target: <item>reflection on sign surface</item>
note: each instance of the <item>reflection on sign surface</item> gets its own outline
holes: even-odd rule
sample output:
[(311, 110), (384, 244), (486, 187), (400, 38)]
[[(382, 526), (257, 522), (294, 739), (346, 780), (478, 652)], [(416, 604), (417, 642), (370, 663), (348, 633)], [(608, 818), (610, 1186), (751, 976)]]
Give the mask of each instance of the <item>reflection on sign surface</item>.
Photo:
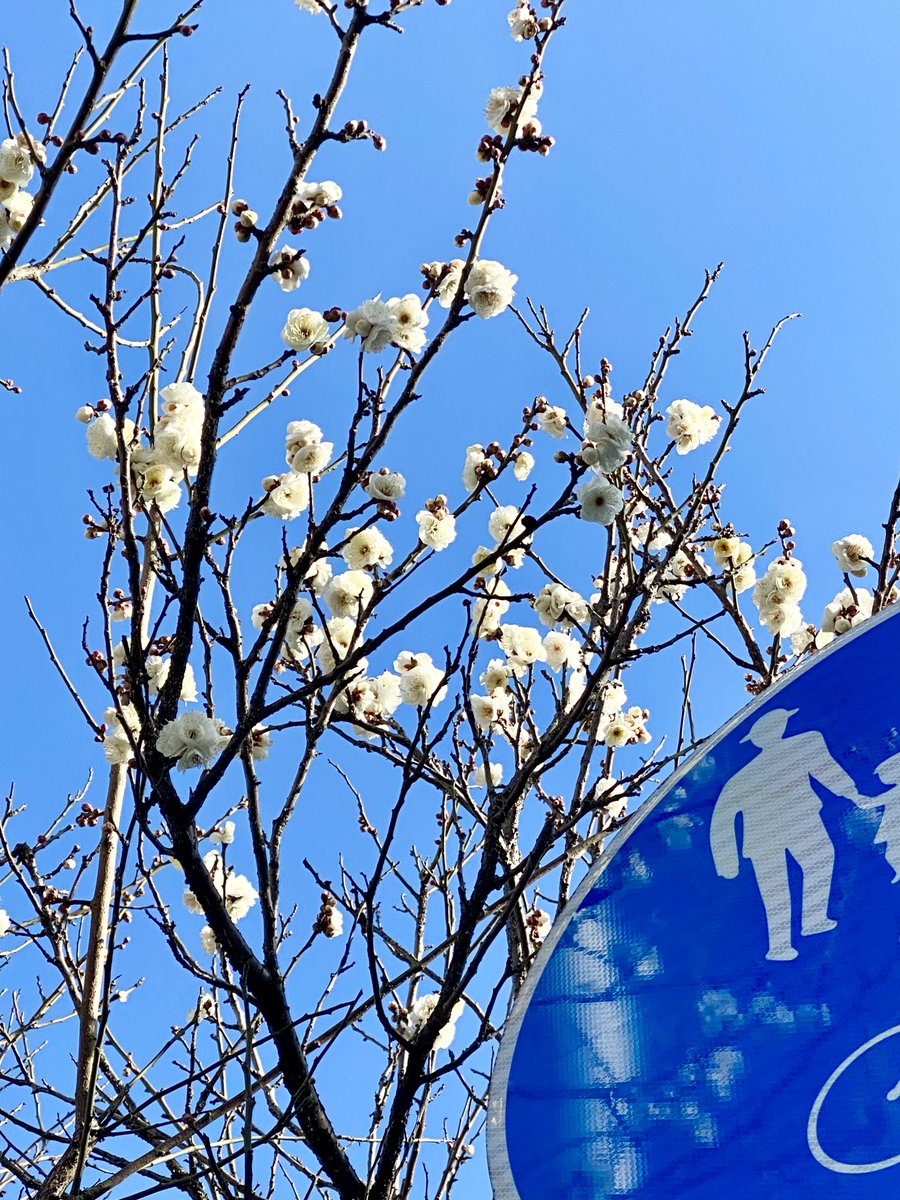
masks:
[(602, 1200), (606, 1197), (695, 1200), (724, 1196), (869, 1199), (900, 1187), (900, 886), (900, 633), (900, 612), (890, 613), (834, 644), (736, 717), (643, 808), (586, 879), (542, 949), (504, 1037), (492, 1086), (488, 1153), (497, 1200)]

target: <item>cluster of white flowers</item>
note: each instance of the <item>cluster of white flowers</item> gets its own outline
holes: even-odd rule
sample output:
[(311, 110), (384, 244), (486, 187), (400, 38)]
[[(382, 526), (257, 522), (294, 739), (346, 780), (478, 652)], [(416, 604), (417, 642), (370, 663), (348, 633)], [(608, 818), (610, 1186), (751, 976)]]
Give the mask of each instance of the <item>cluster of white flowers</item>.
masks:
[(0, 907), (0, 937), (4, 937), (9, 931), (11, 923), (9, 916), (6, 910)]
[(286, 437), (286, 462), (294, 473), (306, 475), (318, 475), (323, 471), (330, 461), (334, 448), (333, 443), (323, 441), (323, 433), (320, 427), (309, 420), (289, 421)]
[[(212, 884), (221, 896), (230, 919), (236, 922), (242, 919), (254, 904), (259, 895), (246, 876), (237, 873), (234, 868), (226, 866), (218, 850), (210, 850), (204, 855), (203, 863), (210, 876)], [(193, 891), (188, 888), (183, 892), (183, 902), (188, 911), (196, 915), (203, 915), (203, 908)]]
[(43, 145), (22, 132), (16, 136), (0, 140), (0, 250), (5, 250), (12, 238), (20, 232), (29, 216), (33, 205), (33, 196), (23, 189), (31, 180), (36, 164), (45, 160), (45, 150)]
[(673, 402), (667, 409), (666, 433), (674, 441), (676, 451), (679, 455), (683, 455), (710, 441), (716, 434), (720, 421), (719, 417), (710, 406), (702, 406), (685, 399), (680, 399)]
[[(142, 448), (133, 453), (132, 459), (145, 499), (152, 498), (163, 511), (177, 503), (180, 486), (177, 482), (186, 471), (189, 475), (196, 474), (201, 454), (201, 439), (205, 408), (203, 396), (191, 383), (180, 382), (169, 385), (160, 392), (160, 416), (156, 423), (151, 446), (146, 450)], [(173, 504), (173, 487), (176, 492)]]
[[(167, 680), (170, 667), (170, 658), (151, 653), (144, 660), (148, 681), (148, 689), (151, 697), (157, 696)], [(179, 699), (186, 702), (194, 702), (197, 698), (197, 688), (195, 675), (191, 663), (186, 663)], [(113, 648), (113, 665), (120, 670), (126, 666), (126, 649), (123, 641), (119, 641)]]
[[(311, 602), (306, 596), (299, 596), (295, 602), (286, 627), (283, 645), (288, 661), (294, 664), (302, 663), (312, 656), (318, 646), (322, 643), (324, 636), (322, 629), (316, 626), (312, 618), (313, 607)], [(266, 621), (272, 616), (273, 604), (259, 604), (252, 609), (251, 620), (255, 629), (261, 629)], [(267, 735), (260, 734), (257, 739), (259, 743), (252, 746), (254, 757), (265, 756), (270, 740)]]
[(776, 637), (790, 636), (799, 630), (804, 621), (798, 604), (804, 595), (807, 581), (800, 562), (793, 558), (779, 557), (770, 564), (753, 589), (753, 601), (759, 611), (760, 622)]
[[(476, 259), (465, 280), (464, 295), (475, 312), (481, 319), (489, 319), (502, 313), (511, 304), (515, 294), (514, 288), (519, 278), (496, 260)], [(460, 289), (465, 263), (463, 259), (454, 259), (447, 263), (436, 261), (422, 265), (421, 269), (426, 278), (435, 288), (435, 295), (441, 307), (449, 310)]]
[[(491, 90), (485, 108), (485, 118), (488, 125), (494, 133), (505, 137), (512, 133), (516, 133), (528, 125), (536, 136), (541, 133), (541, 127), (536, 115), (540, 92), (540, 84), (536, 83), (531, 85), (526, 98), (523, 86), (502, 86)], [(514, 116), (519, 111), (517, 124)]]
[[(175, 382), (160, 391), (160, 412), (149, 444), (140, 444), (134, 422), (127, 418), (121, 420), (122, 443), (129, 457), (137, 491), (146, 504), (153, 504), (163, 513), (177, 506), (181, 495), (181, 483), (185, 474), (194, 475), (199, 467), (205, 406), (202, 394), (189, 382)], [(119, 461), (119, 444), (116, 421), (109, 411), (109, 400), (102, 400), (94, 405), (83, 405), (75, 412), (76, 419), (87, 425), (86, 437), (88, 452), (97, 459)]]
[(323, 315), (317, 311), (306, 308), (291, 309), (281, 332), (281, 338), (288, 347), (298, 351), (311, 350), (315, 353), (321, 353), (325, 348), (329, 339), (329, 327)]
[(164, 725), (157, 736), (156, 748), (163, 756), (177, 760), (176, 765), (178, 770), (183, 771), (198, 767), (208, 767), (228, 741), (228, 736), (220, 722), (199, 712), (187, 712)]
[(598, 732), (598, 739), (610, 748), (618, 748), (629, 744), (646, 743), (652, 739), (645, 723), (649, 717), (649, 711), (633, 705), (627, 709), (611, 713), (607, 719), (602, 720)]
[(558, 583), (552, 583), (543, 586), (534, 598), (533, 607), (543, 624), (550, 627), (559, 624), (563, 630), (569, 630), (575, 625), (586, 626), (590, 616), (588, 603), (581, 595)]
[(282, 290), (286, 292), (295, 291), (308, 276), (310, 271), (309, 262), (303, 257), (303, 253), (289, 246), (285, 246), (274, 252), (270, 259), (270, 265), (274, 276)]
[(754, 554), (751, 545), (733, 536), (721, 536), (712, 542), (712, 552), (716, 563), (724, 572), (733, 584), (735, 591), (739, 594), (754, 586), (758, 582), (753, 564)]
[(417, 294), (412, 293), (385, 301), (376, 297), (366, 301), (347, 314), (343, 334), (346, 339), (352, 342), (359, 336), (363, 352), (379, 353), (391, 345), (417, 354), (424, 348), (426, 340), (425, 328), (429, 319)]
[(417, 513), (416, 518), (419, 529), (419, 541), (429, 548), (439, 552), (447, 548), (456, 538), (455, 518), (447, 506), (447, 498), (443, 495), (439, 495), (426, 502), (424, 509)]
[(380, 725), (393, 714), (402, 702), (400, 678), (388, 671), (372, 678), (362, 676), (353, 680), (338, 696), (335, 705), (337, 711), (355, 718), (357, 733), (368, 739), (374, 738), (374, 731), (368, 727)]
[(832, 543), (831, 548), (840, 570), (846, 574), (851, 574), (857, 577), (864, 577), (869, 567), (874, 561), (874, 549), (872, 543), (861, 534), (851, 534)]
[(530, 5), (527, 0), (517, 0), (516, 6), (510, 11), (507, 18), (511, 35), (515, 41), (519, 42), (533, 39), (539, 31), (539, 24), (536, 12)]
[[(399, 1030), (406, 1038), (413, 1040), (420, 1032), (436, 1008), (439, 998), (438, 993), (429, 993), (415, 999), (408, 1011), (402, 1011), (398, 1014), (397, 1025)], [(465, 1010), (464, 1001), (458, 1000), (452, 1009), (448, 1022), (439, 1032), (434, 1043), (434, 1050), (449, 1048), (455, 1035), (456, 1023)]]
[(402, 651), (394, 662), (394, 668), (399, 674), (399, 692), (402, 702), (414, 707), (434, 706), (442, 702), (447, 693), (444, 670), (434, 664), (431, 656), (426, 653), (413, 653), (409, 651)]

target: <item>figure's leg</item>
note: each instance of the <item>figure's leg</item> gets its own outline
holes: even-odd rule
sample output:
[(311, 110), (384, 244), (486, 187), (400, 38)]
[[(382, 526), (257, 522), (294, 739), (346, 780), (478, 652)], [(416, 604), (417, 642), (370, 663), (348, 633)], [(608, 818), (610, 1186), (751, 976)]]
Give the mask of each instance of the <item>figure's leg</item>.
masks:
[(752, 862), (765, 911), (767, 923), (769, 946), (766, 958), (773, 961), (790, 961), (798, 956), (791, 943), (791, 899), (787, 868), (786, 852), (782, 849), (776, 849), (764, 857), (753, 857)]
[(803, 873), (801, 933), (805, 936), (828, 931), (836, 927), (836, 922), (827, 915), (835, 857), (833, 846), (824, 826), (812, 837), (807, 837), (797, 851), (791, 850)]

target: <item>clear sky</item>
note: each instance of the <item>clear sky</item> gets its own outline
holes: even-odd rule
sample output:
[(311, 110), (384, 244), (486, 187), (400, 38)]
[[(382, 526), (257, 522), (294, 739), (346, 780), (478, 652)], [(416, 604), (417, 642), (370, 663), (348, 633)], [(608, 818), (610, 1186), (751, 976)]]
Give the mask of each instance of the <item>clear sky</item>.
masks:
[[(900, 267), (897, 233), (900, 8), (891, 0), (869, 0), (850, 9), (838, 0), (693, 0), (632, 3), (568, 0), (568, 26), (551, 45), (540, 117), (558, 143), (548, 159), (519, 154), (506, 181), (507, 208), (494, 220), (484, 252), (519, 274), (518, 296), (545, 304), (560, 329), (591, 306), (586, 345), (589, 366), (610, 358), (616, 395), (640, 385), (657, 338), (698, 292), (704, 270), (724, 260), (724, 273), (669, 381), (669, 395), (715, 405), (740, 389), (744, 328), (761, 344), (772, 324), (789, 311), (804, 314), (783, 333), (765, 373), (766, 394), (753, 404), (726, 467), (725, 513), (756, 547), (773, 536), (779, 518), (791, 518), (811, 585), (803, 610), (815, 622), (842, 582), (829, 550), (832, 539), (859, 531), (877, 543), (898, 467), (896, 352)], [(74, 409), (105, 394), (100, 360), (81, 351), (84, 335), (52, 315), (34, 289), (19, 283), (0, 296), (0, 375), (14, 377), (23, 395), (1, 393), (7, 448), (1, 485), (7, 514), (0, 552), (6, 689), (0, 760), (20, 799), (35, 805), (77, 787), (103, 760), (54, 678), (21, 601), (29, 593), (75, 676), (83, 677), (80, 629), (95, 594), (97, 555), (80, 533), (85, 487), (103, 485), (106, 471), (87, 457)], [(329, 148), (313, 175), (335, 178), (344, 189), (344, 221), (328, 223), (308, 246), (313, 271), (295, 302), (321, 308), (418, 290), (420, 262), (453, 256), (452, 236), (472, 215), (464, 200), (479, 169), (474, 157), (489, 88), (517, 81), (527, 55), (505, 29), (510, 0), (454, 0), (448, 8), (428, 3), (407, 17), (404, 37), (386, 31), (368, 39), (340, 113), (365, 119), (388, 138), (387, 154), (365, 145)], [(326, 81), (332, 39), (324, 22), (297, 11), (290, 0), (209, 0), (196, 36), (175, 43), (171, 59), (176, 101), (187, 105), (217, 85), (223, 93), (201, 116), (197, 171), (183, 194), (201, 205), (219, 191), (227, 126), (237, 89), (251, 81), (234, 187), (264, 212), (287, 167), (279, 86), (308, 114), (308, 97)], [(417, 497), (445, 491), (459, 499), (464, 446), (511, 432), (523, 405), (539, 392), (561, 401), (554, 377), (508, 316), (470, 324), (429, 379), (428, 406), (399, 432), (395, 457)], [(60, 0), (5, 6), (0, 37), (12, 49), (20, 103), (28, 115), (52, 107), (56, 80), (75, 39)], [(243, 498), (277, 462), (284, 417), (273, 413), (242, 443), (241, 458), (225, 462), (226, 485)], [(745, 700), (739, 678), (716, 667), (704, 672), (695, 705), (706, 730), (720, 723)], [(247, 358), (275, 357), (287, 300), (274, 287), (262, 300), (248, 333)], [(304, 397), (304, 414), (324, 425), (341, 407), (348, 377), (331, 375)], [(48, 218), (51, 227), (80, 194), (78, 177), (62, 190)], [(634, 697), (652, 710), (672, 715), (671, 680), (660, 693)], [(244, 249), (229, 241), (222, 282), (239, 278)], [(84, 17), (100, 26), (108, 19), (109, 0), (84, 0)], [(269, 567), (261, 581), (242, 584), (245, 605), (264, 599)], [(141, 20), (156, 23), (171, 6), (144, 0)], [(485, 1193), (476, 1170), (458, 1192), (467, 1200)]]

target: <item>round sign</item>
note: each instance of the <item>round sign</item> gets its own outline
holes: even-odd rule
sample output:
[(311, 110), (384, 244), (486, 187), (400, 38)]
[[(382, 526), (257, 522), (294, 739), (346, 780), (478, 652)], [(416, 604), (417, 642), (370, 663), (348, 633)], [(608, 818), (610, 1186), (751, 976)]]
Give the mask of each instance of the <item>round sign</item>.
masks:
[(665, 784), (612, 840), (552, 929), (526, 981), (500, 1046), (489, 1107), (489, 1162), (496, 1200), (603, 1200), (608, 1197), (698, 1200), (759, 1196), (867, 1200), (900, 1185), (900, 886), (900, 611), (889, 611), (821, 651), (737, 715)]

